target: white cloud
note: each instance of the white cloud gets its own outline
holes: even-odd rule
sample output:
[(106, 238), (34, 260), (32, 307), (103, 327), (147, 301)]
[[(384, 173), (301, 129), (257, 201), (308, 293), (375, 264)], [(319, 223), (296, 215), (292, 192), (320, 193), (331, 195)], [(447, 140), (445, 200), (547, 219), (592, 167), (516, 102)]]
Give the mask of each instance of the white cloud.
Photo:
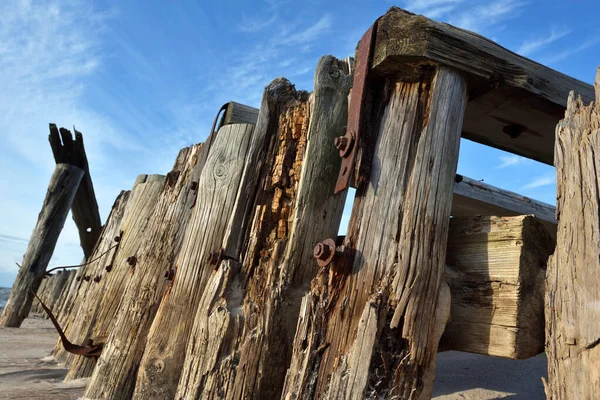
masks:
[(275, 15), (268, 19), (250, 18), (243, 16), (241, 21), (239, 27), (238, 26), (239, 31), (246, 33), (255, 33), (261, 31), (270, 26), (277, 21), (277, 17)]
[(510, 155), (512, 156), (502, 156), (500, 157), (501, 163), (497, 168), (504, 168), (512, 166), (528, 164), (532, 163), (532, 160), (520, 156), (514, 155)]
[(554, 185), (556, 180), (555, 176), (545, 175), (544, 176), (540, 176), (534, 179), (530, 182), (522, 187), (524, 188), (522, 189), (533, 189), (545, 186)]
[(571, 46), (566, 50), (545, 58), (542, 61), (543, 64), (552, 64), (561, 61), (570, 57), (576, 54), (600, 43), (600, 37), (596, 37), (587, 40), (575, 47)]
[(477, 32), (481, 32), (507, 19), (516, 17), (526, 3), (519, 0), (499, 0), (483, 5), (475, 6), (476, 2), (471, 4), (460, 12), (456, 17), (451, 17), (449, 23), (465, 29)]
[(552, 29), (551, 34), (545, 37), (537, 38), (526, 41), (517, 49), (517, 53), (518, 53), (524, 56), (527, 56), (534, 53), (540, 49), (558, 40), (563, 38), (568, 35), (571, 31), (567, 29), (555, 30), (557, 29)]

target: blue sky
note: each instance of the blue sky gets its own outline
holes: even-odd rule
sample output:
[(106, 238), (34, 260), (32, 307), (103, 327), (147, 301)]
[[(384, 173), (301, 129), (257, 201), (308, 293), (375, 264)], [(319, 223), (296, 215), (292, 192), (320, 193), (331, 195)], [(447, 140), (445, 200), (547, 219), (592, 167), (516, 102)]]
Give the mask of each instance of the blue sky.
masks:
[[(510, 49), (591, 84), (599, 64), (600, 30), (596, 23), (599, 7), (596, 1), (460, 0), (358, 1), (172, 1), (47, 1), (5, 0), (0, 2), (0, 119), (4, 133), (0, 138), (0, 286), (11, 286), (41, 206), (54, 163), (47, 139), (49, 122), (83, 131), (92, 175), (103, 221), (120, 189), (129, 189), (138, 173), (168, 173), (179, 149), (205, 139), (219, 105), (231, 100), (258, 107), (264, 86), (277, 76), (286, 76), (300, 89), (312, 90), (313, 71), (318, 59), (327, 53), (343, 58), (353, 54), (357, 42), (373, 21), (394, 5), (483, 34)], [(554, 168), (463, 140), (458, 173), (553, 204), (555, 200)], [(69, 217), (50, 265), (75, 264), (83, 258), (74, 224)]]

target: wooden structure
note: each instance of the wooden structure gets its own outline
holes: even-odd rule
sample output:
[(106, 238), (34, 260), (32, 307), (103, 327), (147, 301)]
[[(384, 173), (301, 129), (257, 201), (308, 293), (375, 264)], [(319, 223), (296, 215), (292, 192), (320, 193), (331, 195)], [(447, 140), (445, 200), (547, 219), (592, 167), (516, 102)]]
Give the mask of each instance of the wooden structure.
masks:
[(84, 174), (84, 170), (74, 165), (61, 163), (57, 165), (52, 175), (44, 203), (28, 245), (23, 261), (5, 307), (0, 318), (0, 326), (7, 327), (19, 327), (24, 319), (28, 316), (33, 300), (33, 296), (29, 289), (37, 290), (40, 284), (39, 280), (35, 280), (36, 276), (45, 272), (66, 219), (80, 182)]
[[(554, 129), (565, 110), (569, 90), (579, 91), (587, 102), (594, 97), (590, 86), (519, 56), (478, 35), (393, 8), (368, 30), (359, 46), (354, 64), (325, 55), (316, 66), (314, 92), (298, 91), (283, 77), (266, 86), (259, 111), (233, 102), (224, 106), (225, 114), (205, 142), (182, 150), (167, 177), (144, 176), (117, 200), (87, 264), (61, 297), (57, 310), (67, 336), (80, 345), (90, 339), (104, 346), (99, 358), (66, 355), (58, 344), (55, 355), (70, 366), (68, 379), (91, 375), (85, 399), (305, 398), (344, 399), (372, 398), (425, 399), (431, 396), (438, 346), (477, 353), (520, 359), (540, 353), (544, 349), (543, 296), (546, 261), (556, 245), (576, 235), (561, 212), (557, 223), (554, 207), (455, 174), (461, 136), (546, 163), (553, 161)], [(558, 393), (571, 376), (564, 372), (565, 344), (595, 354), (594, 333), (581, 328), (550, 344), (554, 363), (547, 392)], [(568, 314), (554, 313), (548, 326), (550, 339), (594, 314), (579, 315), (569, 308)], [(357, 188), (348, 234), (336, 239), (348, 182)], [(569, 221), (575, 221), (574, 210), (584, 210), (589, 220), (577, 225), (593, 236), (597, 198), (592, 208), (569, 204)], [(561, 126), (569, 133), (584, 122), (583, 106), (572, 99), (568, 110), (575, 115)], [(563, 291), (565, 276), (555, 273), (546, 304), (573, 293)], [(579, 177), (561, 173), (572, 194)], [(594, 254), (581, 250), (577, 259), (592, 264)], [(582, 160), (593, 166), (591, 139)], [(578, 160), (560, 153), (556, 159), (569, 165)], [(587, 363), (578, 351), (568, 362)], [(566, 253), (557, 252), (554, 261), (566, 264)], [(594, 193), (591, 176), (582, 194)]]
[(88, 259), (92, 252), (100, 234), (102, 227), (100, 216), (88, 164), (83, 141), (83, 135), (78, 131), (74, 129), (75, 139), (70, 131), (64, 128), (58, 129), (55, 124), (50, 124), (50, 130), (49, 141), (56, 163), (67, 163), (78, 167), (84, 170), (84, 175), (78, 188), (73, 201), (71, 209), (73, 219), (78, 229), (81, 245), (85, 259)]
[(600, 296), (598, 279), (600, 243), (600, 201), (598, 195), (600, 180), (598, 169), (599, 160), (597, 151), (600, 145), (600, 71), (596, 79), (596, 101), (589, 105), (584, 105), (584, 100), (573, 93), (569, 96), (565, 117), (556, 128), (555, 163), (557, 171), (557, 213), (559, 217), (556, 250), (548, 265), (546, 293), (546, 320), (548, 368), (548, 380), (545, 384), (547, 399), (591, 399), (596, 397), (600, 386), (600, 328), (597, 322), (600, 316), (600, 310), (597, 306)]

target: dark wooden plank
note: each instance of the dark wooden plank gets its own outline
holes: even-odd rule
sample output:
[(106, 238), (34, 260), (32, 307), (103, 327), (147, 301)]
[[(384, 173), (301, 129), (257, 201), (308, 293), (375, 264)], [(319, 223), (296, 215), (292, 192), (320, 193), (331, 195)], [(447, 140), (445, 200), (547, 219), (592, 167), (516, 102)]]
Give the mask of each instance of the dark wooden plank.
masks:
[(376, 74), (387, 75), (418, 76), (433, 64), (441, 64), (462, 72), (468, 83), (470, 101), (467, 106), (463, 128), (463, 137), (508, 151), (549, 164), (553, 163), (554, 128), (564, 113), (570, 91), (574, 90), (581, 94), (585, 101), (591, 101), (594, 97), (592, 86), (520, 56), (477, 34), (442, 23), (393, 7), (378, 22), (372, 69)]
[(85, 172), (76, 194), (71, 208), (73, 220), (74, 220), (79, 232), (80, 241), (86, 260), (91, 255), (100, 235), (102, 227), (98, 206), (96, 199), (84, 146), (83, 135), (78, 131), (74, 129), (75, 135), (75, 139), (73, 139), (71, 132), (65, 128), (60, 128), (60, 134), (55, 124), (50, 124), (50, 131), (49, 140), (56, 163), (68, 163), (83, 169)]

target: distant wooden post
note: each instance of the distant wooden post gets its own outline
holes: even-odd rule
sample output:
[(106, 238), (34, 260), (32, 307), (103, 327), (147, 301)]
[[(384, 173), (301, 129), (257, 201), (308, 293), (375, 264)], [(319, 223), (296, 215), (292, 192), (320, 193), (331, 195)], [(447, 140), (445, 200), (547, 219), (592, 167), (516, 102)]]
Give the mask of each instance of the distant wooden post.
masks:
[(28, 315), (32, 304), (33, 296), (30, 291), (30, 286), (35, 292), (40, 284), (39, 280), (32, 286), (36, 276), (46, 271), (49, 262), (71, 206), (80, 182), (84, 174), (84, 169), (68, 164), (58, 164), (52, 175), (44, 203), (28, 245), (22, 264), (12, 288), (8, 301), (0, 319), (0, 327), (20, 327), (21, 323)]
[(72, 217), (78, 229), (81, 245), (85, 258), (88, 259), (92, 252), (100, 235), (102, 227), (98, 206), (95, 195), (83, 142), (83, 135), (75, 129), (75, 141), (70, 131), (60, 127), (60, 134), (55, 124), (50, 124), (50, 131), (49, 140), (56, 163), (66, 163), (77, 166), (85, 171), (84, 175), (82, 179), (72, 204)]
[(558, 218), (557, 247), (548, 265), (546, 288), (546, 352), (548, 360), (548, 379), (545, 383), (547, 399), (596, 399), (600, 390), (600, 281), (600, 173), (600, 70), (596, 80), (596, 101), (587, 107), (581, 98), (571, 92), (565, 117), (556, 128), (555, 163), (557, 175), (557, 214)]

